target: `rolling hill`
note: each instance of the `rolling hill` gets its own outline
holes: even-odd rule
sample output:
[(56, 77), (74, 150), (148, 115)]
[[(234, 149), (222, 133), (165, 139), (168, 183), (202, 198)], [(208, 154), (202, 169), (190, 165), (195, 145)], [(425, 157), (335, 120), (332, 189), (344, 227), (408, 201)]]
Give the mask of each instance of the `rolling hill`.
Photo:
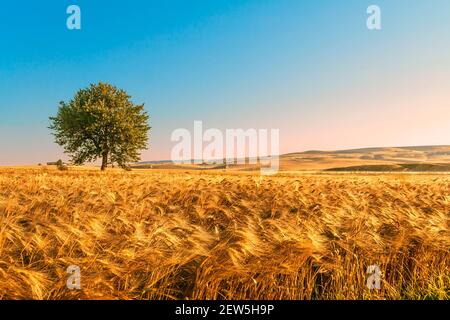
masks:
[[(390, 147), (368, 148), (329, 151), (313, 150), (281, 155), (279, 159), (280, 163), (280, 171), (397, 171), (415, 172), (422, 171), (428, 171), (450, 172), (450, 146), (414, 146), (412, 147)], [(225, 166), (221, 164), (183, 165), (171, 163), (170, 161), (153, 161), (151, 162), (143, 162), (133, 165), (133, 168), (150, 169), (176, 169), (199, 170), (224, 170)], [(259, 170), (259, 164), (253, 165), (248, 164), (240, 165), (235, 164), (226, 166), (227, 170), (240, 171)]]

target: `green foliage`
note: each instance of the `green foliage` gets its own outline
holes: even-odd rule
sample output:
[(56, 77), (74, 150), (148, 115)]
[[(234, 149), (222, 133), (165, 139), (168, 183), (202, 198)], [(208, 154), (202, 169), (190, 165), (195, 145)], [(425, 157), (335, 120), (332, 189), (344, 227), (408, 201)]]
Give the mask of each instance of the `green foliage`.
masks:
[(100, 82), (77, 92), (72, 100), (66, 102), (62, 101), (56, 116), (50, 118), (51, 124), (49, 128), (53, 130), (56, 143), (64, 147), (66, 153), (70, 155), (72, 163), (78, 165), (101, 158), (103, 171), (108, 164), (117, 163), (121, 168), (126, 168), (128, 163), (140, 160), (140, 150), (147, 149), (148, 133), (150, 129), (148, 122), (149, 117), (144, 109), (144, 105), (136, 105), (131, 102), (131, 98), (125, 91), (108, 84)]

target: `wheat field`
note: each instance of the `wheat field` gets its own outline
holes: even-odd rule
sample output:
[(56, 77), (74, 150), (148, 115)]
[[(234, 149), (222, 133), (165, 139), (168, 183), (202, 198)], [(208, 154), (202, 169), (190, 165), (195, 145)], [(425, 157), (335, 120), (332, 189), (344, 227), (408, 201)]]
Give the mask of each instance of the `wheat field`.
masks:
[[(200, 172), (136, 170), (129, 172), (114, 170), (103, 172), (75, 169), (63, 172), (44, 168), (2, 168), (0, 172), (0, 299), (450, 299), (450, 293), (450, 174), (326, 174), (288, 173), (265, 178), (252, 173)], [(71, 265), (78, 265), (81, 271), (81, 290), (66, 288), (67, 269)], [(380, 290), (368, 288), (366, 271), (369, 265), (379, 265), (381, 283)]]

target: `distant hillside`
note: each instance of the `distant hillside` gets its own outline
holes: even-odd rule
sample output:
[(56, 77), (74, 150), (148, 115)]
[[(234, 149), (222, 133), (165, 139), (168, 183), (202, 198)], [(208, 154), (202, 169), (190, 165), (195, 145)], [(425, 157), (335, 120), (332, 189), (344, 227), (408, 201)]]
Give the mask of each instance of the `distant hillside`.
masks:
[(334, 168), (327, 169), (324, 171), (351, 172), (362, 172), (360, 171), (369, 172), (450, 172), (450, 164), (421, 163), (416, 164), (406, 164), (384, 165), (373, 165), (357, 166)]
[[(395, 168), (400, 171), (408, 170), (423, 171), (434, 171), (438, 168), (443, 168), (440, 164), (445, 166), (450, 163), (450, 146), (414, 146), (410, 147), (369, 148), (329, 151), (310, 151), (286, 154), (280, 157), (280, 164), (281, 170), (324, 170), (354, 167), (381, 166), (382, 167), (370, 167), (374, 170), (381, 168), (391, 169)], [(424, 164), (437, 164), (434, 166), (427, 166)], [(404, 167), (398, 168), (394, 165), (400, 165)]]
[[(324, 170), (343, 171), (449, 171), (450, 161), (450, 146), (413, 146), (409, 147), (365, 148), (356, 149), (327, 151), (313, 150), (302, 152), (285, 154), (280, 156), (279, 163), (281, 171), (320, 171)], [(133, 168), (150, 169), (183, 169), (206, 170), (214, 170), (251, 171), (259, 169), (259, 165), (229, 165), (226, 167), (220, 163), (212, 165), (183, 165), (175, 164), (170, 161), (165, 160), (163, 161), (150, 161), (138, 163), (132, 166)]]

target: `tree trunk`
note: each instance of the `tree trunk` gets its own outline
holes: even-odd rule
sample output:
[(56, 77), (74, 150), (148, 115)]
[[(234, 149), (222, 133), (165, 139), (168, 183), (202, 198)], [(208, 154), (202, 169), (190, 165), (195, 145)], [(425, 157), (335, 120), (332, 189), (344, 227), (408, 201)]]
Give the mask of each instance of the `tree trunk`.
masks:
[(101, 170), (104, 171), (106, 169), (107, 165), (108, 152), (103, 152), (102, 157), (102, 163)]

